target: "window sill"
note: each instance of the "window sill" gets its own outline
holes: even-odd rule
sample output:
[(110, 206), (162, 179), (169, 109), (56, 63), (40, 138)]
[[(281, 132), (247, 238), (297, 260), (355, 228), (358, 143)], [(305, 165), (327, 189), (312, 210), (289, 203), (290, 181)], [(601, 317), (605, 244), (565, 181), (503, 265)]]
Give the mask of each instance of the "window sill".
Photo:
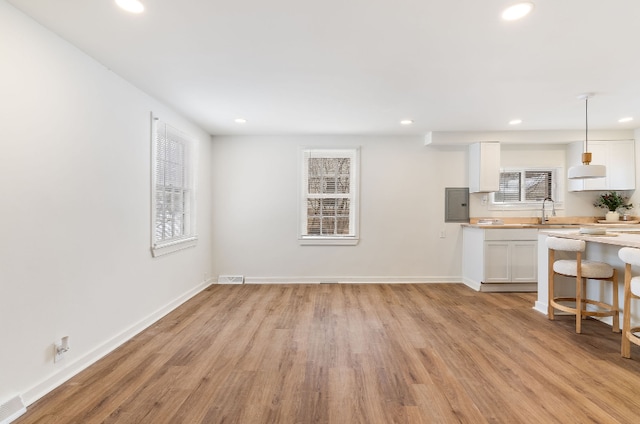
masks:
[(157, 257), (172, 253), (189, 248), (196, 246), (198, 237), (196, 236), (186, 238), (162, 243), (155, 244), (151, 248), (152, 256)]
[(302, 237), (298, 239), (300, 245), (358, 245), (359, 239), (355, 237)]
[[(509, 204), (489, 203), (487, 209), (493, 211), (508, 211), (512, 210), (517, 211), (540, 211), (542, 206), (542, 202), (533, 203), (529, 203), (523, 202), (518, 204)], [(563, 210), (565, 205), (561, 202), (556, 202), (554, 205), (556, 210)], [(549, 202), (546, 206), (551, 209)]]

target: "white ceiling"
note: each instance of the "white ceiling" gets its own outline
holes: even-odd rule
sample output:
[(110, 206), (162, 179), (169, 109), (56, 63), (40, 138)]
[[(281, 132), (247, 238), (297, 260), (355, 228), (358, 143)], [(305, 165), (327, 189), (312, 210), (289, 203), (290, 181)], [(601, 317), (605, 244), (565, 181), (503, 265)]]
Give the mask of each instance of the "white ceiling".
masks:
[[(589, 101), (589, 124), (592, 129), (627, 129), (640, 127), (640, 0), (537, 0), (533, 13), (522, 21), (506, 22), (499, 19), (502, 8), (516, 1), (494, 0), (225, 0), (143, 0), (147, 11), (137, 16), (120, 10), (113, 0), (7, 0), (127, 80), (190, 118), (212, 134), (424, 134), (430, 131), (572, 130), (584, 128), (584, 102), (576, 99), (580, 93), (593, 92), (597, 95)], [(616, 122), (626, 115), (636, 119), (627, 125)], [(414, 126), (400, 126), (400, 119), (414, 119)], [(515, 117), (524, 120), (517, 128), (507, 124)], [(249, 120), (243, 125), (234, 123), (237, 116)]]

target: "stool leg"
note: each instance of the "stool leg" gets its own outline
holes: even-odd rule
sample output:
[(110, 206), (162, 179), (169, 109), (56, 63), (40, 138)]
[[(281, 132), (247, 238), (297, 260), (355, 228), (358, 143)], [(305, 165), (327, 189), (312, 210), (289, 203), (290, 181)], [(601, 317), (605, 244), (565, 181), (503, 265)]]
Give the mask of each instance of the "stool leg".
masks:
[(582, 309), (582, 294), (583, 280), (581, 277), (579, 269), (578, 271), (578, 275), (576, 278), (576, 303), (575, 308), (576, 306), (576, 333), (581, 334)]
[[(582, 293), (581, 302), (584, 309), (586, 309), (587, 305), (584, 301), (586, 297), (587, 289), (587, 280), (588, 279), (584, 278), (582, 280)], [(584, 320), (588, 317), (585, 315), (581, 315), (583, 320)], [(581, 308), (581, 314), (582, 312), (583, 308), (582, 310)]]
[(554, 291), (554, 278), (555, 274), (553, 270), (554, 258), (554, 252), (551, 248), (548, 251), (548, 319), (553, 321), (555, 317), (554, 314), (555, 310), (553, 306), (552, 307), (552, 302), (555, 296)]
[(581, 334), (581, 326), (583, 306), (583, 291), (586, 291), (586, 281), (582, 277), (582, 252), (578, 251), (576, 254), (576, 263), (577, 261), (576, 271), (576, 333)]
[(626, 263), (625, 267), (624, 290), (623, 322), (623, 325), (621, 341), (621, 355), (625, 358), (631, 358), (631, 349), (629, 337), (630, 331), (630, 309), (631, 293), (630, 289), (631, 271), (631, 265)]
[(619, 315), (619, 303), (618, 284), (618, 280), (617, 271), (614, 267), (612, 279), (613, 286), (612, 295), (613, 296), (612, 301), (612, 308), (614, 312), (612, 330), (616, 333), (620, 332)]
[(547, 302), (547, 316), (552, 322), (555, 318), (555, 308), (550, 303), (554, 301), (555, 295), (554, 282), (555, 272), (553, 272), (553, 263), (555, 260), (553, 249), (549, 249), (548, 271), (547, 282), (548, 291), (547, 296), (549, 299)]

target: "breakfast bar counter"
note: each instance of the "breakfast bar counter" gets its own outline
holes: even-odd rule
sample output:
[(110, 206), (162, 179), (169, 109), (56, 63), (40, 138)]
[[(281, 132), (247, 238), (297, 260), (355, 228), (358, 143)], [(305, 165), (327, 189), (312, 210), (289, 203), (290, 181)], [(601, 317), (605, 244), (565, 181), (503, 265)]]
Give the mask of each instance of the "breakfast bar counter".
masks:
[[(599, 235), (582, 233), (576, 229), (567, 229), (547, 231), (539, 231), (538, 238), (538, 298), (534, 308), (542, 313), (547, 314), (548, 300), (548, 250), (546, 246), (546, 238), (550, 236), (564, 238), (583, 240), (587, 243), (584, 258), (590, 260), (606, 262), (618, 270), (619, 297), (619, 305), (623, 304), (624, 263), (618, 258), (618, 250), (623, 247), (631, 247), (640, 248), (640, 227), (635, 225), (613, 225), (607, 227), (606, 233)], [(606, 290), (601, 282), (588, 280), (587, 285), (587, 294), (589, 298), (611, 303), (611, 290)], [(575, 286), (568, 282), (557, 286), (555, 295), (570, 295)], [(640, 317), (636, 311), (636, 315), (632, 313), (632, 321), (640, 321)], [(611, 325), (611, 317), (607, 317), (603, 321)], [(561, 291), (566, 288), (566, 292)]]
[(640, 248), (640, 228), (622, 228), (618, 229), (607, 229), (606, 234), (584, 234), (574, 229), (573, 231), (541, 231), (541, 233), (550, 236), (582, 240), (593, 243), (599, 243), (623, 247), (631, 247)]

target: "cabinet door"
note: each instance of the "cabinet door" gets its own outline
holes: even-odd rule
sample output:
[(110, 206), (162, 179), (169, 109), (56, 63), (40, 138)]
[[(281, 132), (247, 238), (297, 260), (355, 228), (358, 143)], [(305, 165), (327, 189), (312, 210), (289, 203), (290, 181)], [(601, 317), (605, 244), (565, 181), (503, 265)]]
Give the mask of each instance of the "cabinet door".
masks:
[(537, 241), (514, 241), (511, 245), (511, 276), (512, 282), (537, 282)]
[(635, 190), (635, 148), (633, 140), (625, 140), (615, 143), (611, 143), (609, 147), (609, 153), (607, 167), (606, 171), (607, 175), (607, 185), (609, 190)]
[(485, 252), (485, 269), (483, 282), (490, 283), (506, 283), (511, 281), (510, 263), (511, 261), (511, 250), (510, 246), (511, 242), (507, 241), (487, 241), (484, 246)]
[(500, 144), (497, 142), (482, 142), (469, 145), (469, 189), (470, 193), (483, 192), (494, 192), (499, 190), (500, 164)]
[[(610, 141), (594, 141), (590, 142), (588, 147), (593, 156), (592, 164), (606, 165), (606, 177), (602, 178), (579, 180), (569, 180), (568, 191), (580, 191), (591, 190), (595, 191), (616, 190), (635, 190), (635, 140), (612, 140)], [(578, 165), (581, 153), (584, 147), (582, 142), (571, 143), (567, 151), (572, 165)]]

